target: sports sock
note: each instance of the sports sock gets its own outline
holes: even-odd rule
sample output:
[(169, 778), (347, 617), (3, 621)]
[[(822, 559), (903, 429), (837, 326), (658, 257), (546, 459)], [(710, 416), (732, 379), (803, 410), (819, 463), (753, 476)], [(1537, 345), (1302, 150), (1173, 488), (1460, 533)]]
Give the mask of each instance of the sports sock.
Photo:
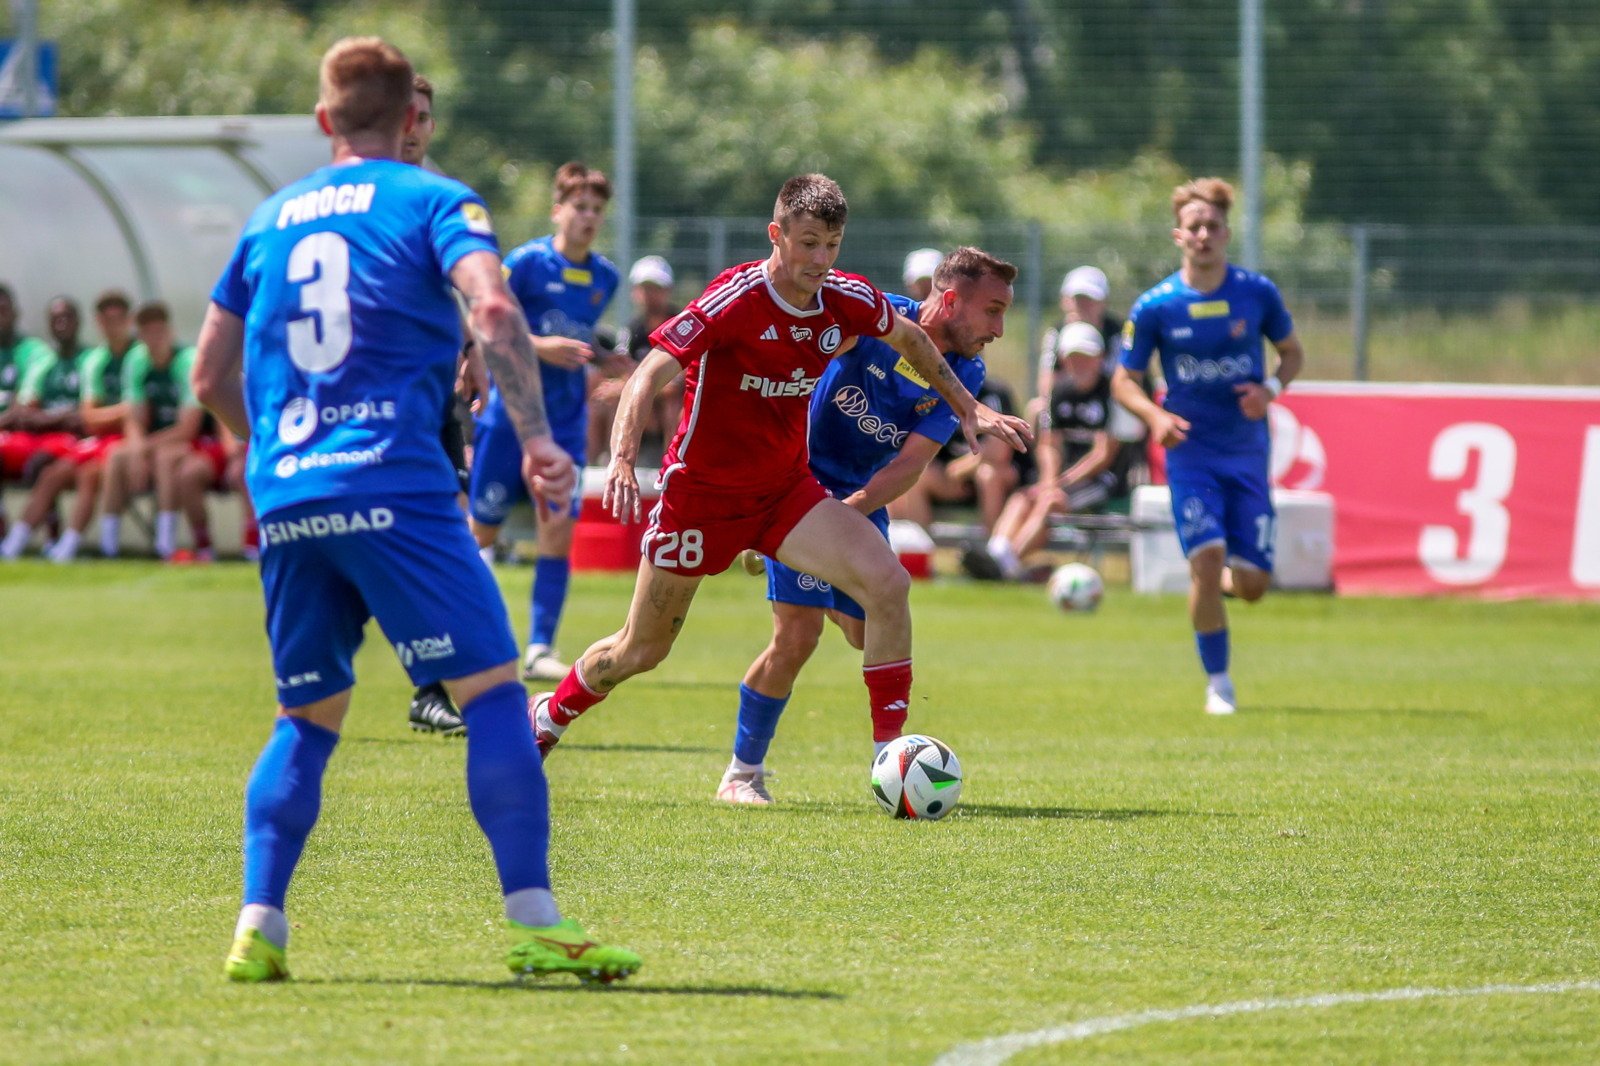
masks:
[(1196, 633), (1195, 638), (1200, 660), (1207, 675), (1218, 674), (1226, 674), (1229, 667), (1229, 632), (1227, 628), (1209, 633)]
[(199, 552), (208, 550), (212, 548), (212, 542), (207, 522), (199, 525), (192, 525), (192, 534), (195, 550)]
[(241, 910), (235, 931), (235, 939), (254, 929), (280, 950), (286, 948), (289, 934), (289, 928), (286, 916), (281, 909), (263, 904), (252, 904), (244, 906)]
[(100, 525), (100, 548), (102, 555), (108, 558), (118, 556), (120, 549), (120, 537), (121, 515), (102, 515)]
[(864, 666), (863, 673), (869, 693), (874, 742), (886, 742), (900, 735), (908, 716), (909, 698), (912, 682), (912, 660), (908, 659)]
[(874, 746), (873, 754), (875, 759), (891, 741), (886, 740), (884, 741), (874, 741)]
[(1014, 578), (1021, 573), (1022, 568), (1019, 556), (1009, 541), (998, 535), (991, 537), (986, 546), (988, 552), (999, 564), (1003, 573), (1009, 578)]
[(33, 527), (27, 522), (19, 520), (12, 524), (0, 545), (0, 557), (9, 560), (18, 558), (26, 547), (31, 535)]
[(319, 815), (323, 772), (340, 736), (335, 732), (290, 714), (277, 718), (274, 729), (253, 770), (246, 789), (244, 845), (244, 905), (263, 904), (282, 911), (290, 881), (307, 838)]
[(519, 682), (506, 682), (478, 695), (461, 709), (467, 727), (466, 781), (471, 810), (490, 844), (502, 888), (508, 899), (508, 916), (528, 924), (554, 924), (549, 922), (529, 922), (510, 913), (509, 897), (526, 889), (550, 889), (548, 866), (549, 822), (548, 790), (533, 732), (528, 723), (526, 691)]
[(492, 545), (479, 548), (479, 555), (485, 565), (492, 568), (494, 561), (494, 549)]
[(760, 693), (742, 683), (739, 688), (740, 698), (733, 752), (736, 761), (758, 767), (763, 763), (780, 717), (790, 696), (772, 697)]
[(605, 699), (608, 694), (595, 691), (588, 686), (580, 672), (581, 658), (558, 685), (548, 705), (550, 716), (554, 724), (564, 728), (592, 707)]
[(168, 558), (174, 553), (176, 546), (177, 512), (171, 511), (161, 511), (157, 513), (154, 546), (157, 555), (162, 558)]
[(547, 888), (528, 888), (507, 894), (505, 898), (505, 913), (509, 919), (523, 925), (535, 927), (546, 927), (558, 924), (562, 920), (551, 890)]
[(567, 596), (571, 570), (570, 560), (565, 557), (551, 557), (539, 556), (536, 561), (531, 597), (529, 645), (552, 646)]
[(49, 557), (52, 562), (61, 563), (69, 563), (75, 560), (81, 537), (81, 532), (69, 527), (51, 549)]

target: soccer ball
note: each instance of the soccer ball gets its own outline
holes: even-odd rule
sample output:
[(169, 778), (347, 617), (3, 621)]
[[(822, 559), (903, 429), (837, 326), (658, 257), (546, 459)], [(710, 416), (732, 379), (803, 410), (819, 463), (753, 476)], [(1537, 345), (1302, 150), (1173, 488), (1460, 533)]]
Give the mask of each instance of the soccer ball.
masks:
[(1059, 567), (1052, 573), (1048, 587), (1051, 600), (1063, 611), (1092, 611), (1098, 606), (1103, 596), (1104, 588), (1101, 576), (1091, 567), (1082, 563), (1068, 563)]
[(912, 734), (899, 737), (889, 743), (873, 760), (871, 781), (873, 791), (883, 810), (898, 819), (936, 820), (945, 816), (957, 805), (962, 785), (962, 771), (957, 757), (944, 743), (924, 735)]

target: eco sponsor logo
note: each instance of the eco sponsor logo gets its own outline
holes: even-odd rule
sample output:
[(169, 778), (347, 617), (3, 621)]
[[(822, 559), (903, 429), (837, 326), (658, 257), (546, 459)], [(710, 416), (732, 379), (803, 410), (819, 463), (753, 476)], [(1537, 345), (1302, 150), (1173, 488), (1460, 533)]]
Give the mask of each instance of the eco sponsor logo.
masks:
[(865, 393), (857, 386), (847, 386), (838, 391), (833, 398), (834, 405), (846, 416), (855, 420), (859, 430), (878, 442), (898, 447), (904, 442), (907, 432), (869, 412), (870, 402)]
[(1220, 359), (1198, 359), (1191, 355), (1183, 355), (1177, 361), (1176, 369), (1179, 380), (1185, 383), (1225, 381), (1230, 381), (1246, 377), (1252, 372), (1253, 360), (1247, 355), (1224, 357)]
[(824, 593), (830, 592), (832, 588), (830, 584), (808, 573), (802, 572), (797, 575), (796, 583), (801, 590), (808, 591), (816, 591)]
[(293, 519), (262, 522), (259, 530), (264, 544), (273, 545), (305, 539), (316, 539), (370, 532), (381, 532), (392, 527), (395, 521), (393, 512), (389, 508), (376, 507), (365, 510), (309, 516)]

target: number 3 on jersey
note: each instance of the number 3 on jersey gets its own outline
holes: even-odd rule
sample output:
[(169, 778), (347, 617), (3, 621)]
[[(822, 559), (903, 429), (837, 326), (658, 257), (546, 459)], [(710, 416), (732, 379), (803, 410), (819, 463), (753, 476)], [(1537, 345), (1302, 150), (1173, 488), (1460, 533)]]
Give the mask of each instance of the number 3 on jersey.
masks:
[(703, 560), (703, 536), (699, 529), (686, 529), (679, 533), (658, 533), (651, 557), (652, 564), (662, 569), (691, 568), (698, 567)]
[(295, 365), (308, 373), (325, 372), (338, 366), (348, 355), (352, 342), (352, 333), (349, 294), (349, 247), (343, 236), (332, 232), (318, 232), (307, 236), (295, 244), (288, 258), (286, 279), (290, 284), (301, 283), (300, 306), (306, 317), (291, 320), (287, 327), (288, 352)]

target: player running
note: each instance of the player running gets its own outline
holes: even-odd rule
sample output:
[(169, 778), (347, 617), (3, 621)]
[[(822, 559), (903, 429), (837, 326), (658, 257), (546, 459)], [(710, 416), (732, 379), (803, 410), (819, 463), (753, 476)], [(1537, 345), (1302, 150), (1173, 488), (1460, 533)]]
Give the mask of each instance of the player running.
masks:
[[(1226, 259), (1233, 188), (1220, 179), (1203, 177), (1176, 188), (1171, 199), (1176, 225), (1171, 234), (1183, 257), (1180, 270), (1143, 294), (1134, 304), (1125, 328), (1122, 362), (1113, 375), (1114, 398), (1147, 423), (1152, 437), (1168, 449), (1167, 472), (1177, 533), (1191, 567), (1189, 610), (1201, 662), (1208, 678), (1204, 711), (1217, 715), (1233, 714), (1238, 702), (1229, 671), (1229, 639), (1224, 592), (1255, 603), (1267, 592), (1273, 564), (1275, 515), (1270, 494), (1267, 409), (1301, 370), (1305, 355), (1277, 287), (1263, 275), (1230, 265)], [(1147, 397), (1141, 384), (1151, 357), (1158, 350), (1167, 389), (1164, 408)], [(1271, 342), (1279, 357), (1274, 374), (1266, 373), (1262, 336)]]
[[(887, 538), (887, 503), (908, 489), (959, 426), (949, 403), (886, 342), (860, 337), (853, 348), (829, 364), (810, 402), (810, 469), (830, 495), (862, 513)], [(718, 788), (717, 799), (736, 804), (767, 805), (773, 801), (766, 787), (764, 759), (799, 672), (815, 651), (827, 618), (834, 619), (853, 648), (863, 648), (866, 615), (859, 604), (825, 582), (775, 561), (766, 566), (774, 626), (771, 642), (750, 667), (742, 682), (732, 760)], [(985, 376), (984, 346), (1003, 335), (1005, 313), (1012, 302), (1016, 267), (973, 247), (961, 247), (953, 251), (934, 269), (930, 293), (920, 302), (894, 294), (887, 297), (898, 313), (919, 323), (968, 392), (979, 393)], [(898, 734), (903, 715), (883, 715), (874, 709), (873, 736), (876, 751)]]
[[(554, 439), (581, 469), (585, 465), (588, 421), (586, 367), (597, 358), (593, 345), (595, 325), (619, 286), (619, 272), (609, 260), (591, 250), (612, 192), (607, 176), (574, 161), (559, 167), (554, 180), (552, 217), (557, 232), (517, 247), (505, 259), (509, 285), (530, 324)], [(531, 594), (529, 640), (521, 663), (525, 681), (558, 681), (571, 669), (555, 657), (553, 647), (570, 580), (573, 528), (581, 500), (576, 494), (567, 510), (537, 513), (538, 555)], [(470, 491), (472, 525), (480, 548), (491, 549), (510, 507), (527, 496), (520, 469), (520, 444), (494, 389), (476, 427)]]
[(638, 516), (640, 499), (634, 464), (650, 401), (681, 368), (686, 369), (684, 412), (657, 479), (662, 494), (651, 514), (634, 596), (624, 628), (589, 647), (553, 693), (534, 699), (540, 749), (547, 754), (568, 726), (627, 678), (658, 666), (675, 642), (701, 579), (724, 570), (741, 550), (751, 547), (839, 588), (864, 608), (863, 663), (876, 730), (894, 736), (906, 718), (912, 678), (909, 578), (885, 540), (861, 511), (829, 496), (807, 467), (806, 429), (809, 400), (829, 362), (850, 336), (881, 337), (951, 405), (968, 440), (991, 431), (1019, 449), (1030, 432), (1023, 420), (1001, 415), (977, 403), (920, 327), (902, 317), (867, 280), (832, 269), (842, 242), (848, 206), (837, 184), (819, 173), (791, 177), (780, 190), (768, 231), (772, 255), (723, 272), (691, 306), (651, 334), (654, 347), (626, 385), (613, 435), (604, 500), (616, 516)]
[(471, 189), (398, 160), (402, 136), (414, 121), (411, 65), (397, 49), (378, 38), (345, 38), (322, 59), (317, 119), (332, 141), (333, 163), (280, 191), (253, 213), (207, 309), (194, 370), (195, 393), (233, 432), (251, 439), (246, 480), (261, 517), (261, 576), (280, 707), (276, 724), (246, 786), (243, 906), (224, 972), (235, 981), (287, 978), (285, 896), (319, 809), (322, 777), (352, 697), (352, 663), (368, 616), (375, 616), (415, 684), (443, 680), (470, 723), (465, 773), (471, 807), (495, 857), (513, 941), (507, 963), (518, 973), (568, 972), (600, 981), (626, 976), (640, 965), (633, 952), (595, 943), (571, 919), (563, 921), (550, 892), (548, 794), (516, 669), (516, 645), (497, 589), (456, 506), (454, 477), (437, 439), (460, 345), (458, 314), (447, 281), (467, 297), (470, 324), (495, 374), (523, 447), (523, 466), (536, 500), (565, 507), (575, 480), (571, 460), (550, 437), (525, 321), (504, 284), (488, 211)]

